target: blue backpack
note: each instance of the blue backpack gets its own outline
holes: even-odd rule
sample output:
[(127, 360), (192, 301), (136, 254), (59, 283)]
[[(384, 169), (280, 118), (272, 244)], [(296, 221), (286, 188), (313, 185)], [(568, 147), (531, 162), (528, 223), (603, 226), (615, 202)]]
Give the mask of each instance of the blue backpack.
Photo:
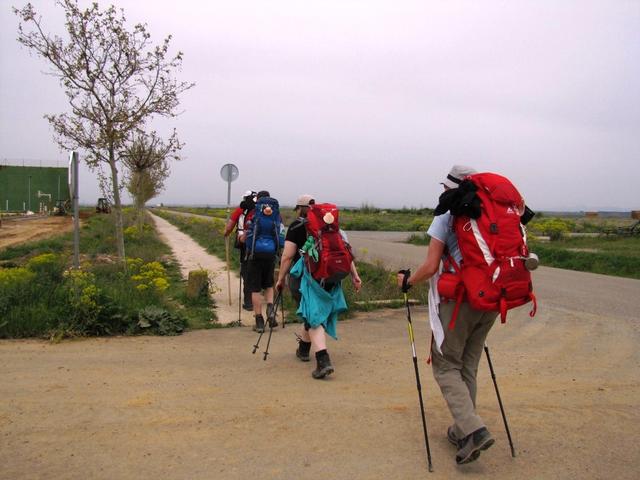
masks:
[(248, 258), (264, 258), (275, 256), (284, 245), (284, 230), (282, 227), (282, 220), (279, 211), (279, 204), (276, 199), (269, 197), (261, 197), (256, 203), (253, 216), (249, 220), (246, 244)]

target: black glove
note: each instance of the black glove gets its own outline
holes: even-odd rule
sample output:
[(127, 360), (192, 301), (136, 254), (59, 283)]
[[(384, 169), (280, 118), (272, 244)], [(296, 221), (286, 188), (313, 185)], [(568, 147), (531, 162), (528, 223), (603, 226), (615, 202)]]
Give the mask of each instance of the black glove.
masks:
[(410, 269), (406, 269), (404, 270), (399, 270), (398, 273), (404, 275), (403, 279), (403, 283), (401, 289), (403, 293), (404, 293), (408, 292), (412, 285), (411, 286), (408, 282), (409, 276), (410, 278), (411, 273)]

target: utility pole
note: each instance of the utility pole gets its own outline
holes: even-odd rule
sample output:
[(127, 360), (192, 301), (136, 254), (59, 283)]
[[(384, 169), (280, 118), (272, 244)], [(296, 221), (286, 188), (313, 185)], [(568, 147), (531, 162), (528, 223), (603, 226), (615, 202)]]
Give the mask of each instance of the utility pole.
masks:
[(71, 151), (69, 157), (69, 189), (71, 194), (74, 214), (74, 268), (79, 269), (79, 215), (78, 174), (79, 170), (78, 165), (78, 153), (75, 151)]

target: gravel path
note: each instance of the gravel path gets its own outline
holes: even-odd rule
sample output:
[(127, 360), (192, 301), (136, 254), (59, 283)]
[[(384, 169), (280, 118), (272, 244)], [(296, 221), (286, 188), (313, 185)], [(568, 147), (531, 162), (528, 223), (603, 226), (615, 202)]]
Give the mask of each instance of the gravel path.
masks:
[(213, 291), (212, 295), (216, 305), (215, 310), (219, 324), (228, 324), (238, 320), (240, 313), (240, 318), (249, 321), (251, 313), (238, 309), (240, 281), (239, 276), (232, 270), (228, 278), (226, 262), (210, 254), (194, 240), (169, 222), (152, 213), (150, 215), (154, 222), (161, 238), (170, 246), (177, 261), (180, 265), (183, 278), (187, 279), (190, 271), (202, 269), (207, 270), (213, 285)]

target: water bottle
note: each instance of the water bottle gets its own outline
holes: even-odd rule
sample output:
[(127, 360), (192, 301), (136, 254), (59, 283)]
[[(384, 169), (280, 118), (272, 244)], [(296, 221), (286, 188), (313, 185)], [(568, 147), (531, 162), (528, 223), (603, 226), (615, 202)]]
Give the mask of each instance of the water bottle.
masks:
[(530, 252), (528, 256), (524, 260), (525, 268), (530, 271), (536, 270), (539, 264), (539, 260), (538, 256), (534, 253)]

